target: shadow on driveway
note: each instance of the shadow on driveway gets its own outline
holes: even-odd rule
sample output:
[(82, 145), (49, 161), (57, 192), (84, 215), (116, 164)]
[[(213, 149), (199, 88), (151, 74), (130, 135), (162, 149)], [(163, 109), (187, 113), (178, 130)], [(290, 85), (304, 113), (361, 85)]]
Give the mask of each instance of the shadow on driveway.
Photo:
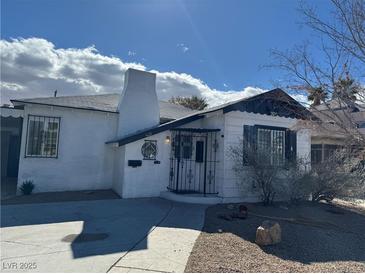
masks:
[[(125, 252), (133, 248), (144, 249), (148, 248), (147, 236), (150, 230), (157, 225), (163, 225), (173, 228), (182, 228), (200, 230), (204, 219), (205, 206), (180, 204), (156, 198), (148, 199), (130, 199), (108, 200), (42, 204), (16, 205), (2, 206), (1, 211), (2, 243), (2, 260), (22, 257), (30, 257), (36, 254), (47, 255), (55, 251), (58, 255), (68, 250), (71, 242), (72, 257), (77, 259), (97, 255), (101, 255)], [(169, 222), (163, 222), (167, 216), (173, 216)]]

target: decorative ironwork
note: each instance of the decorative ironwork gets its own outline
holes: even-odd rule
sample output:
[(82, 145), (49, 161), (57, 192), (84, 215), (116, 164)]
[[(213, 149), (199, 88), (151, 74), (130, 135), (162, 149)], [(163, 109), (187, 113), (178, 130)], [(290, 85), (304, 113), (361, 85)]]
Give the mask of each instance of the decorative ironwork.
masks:
[(172, 129), (171, 139), (170, 176), (169, 190), (178, 193), (192, 193), (217, 194), (215, 183), (215, 179), (217, 158), (216, 154), (219, 147), (217, 137), (217, 132), (220, 130), (196, 129), (188, 128), (190, 129)]
[(155, 140), (145, 140), (144, 144), (142, 145), (141, 152), (144, 158), (142, 159), (147, 160), (156, 160), (157, 150), (157, 141)]
[(50, 158), (57, 158), (58, 154), (59, 133), (60, 121), (60, 117), (39, 116), (33, 115), (28, 115), (28, 117), (26, 143), (25, 157)]
[(209, 170), (207, 180), (208, 178), (208, 183), (211, 184), (215, 177), (211, 170)]
[(189, 169), (189, 173), (187, 175), (188, 181), (189, 179), (189, 184), (193, 183), (192, 182), (193, 177), (194, 179), (194, 174), (193, 176), (192, 171), (193, 170)]
[(213, 147), (215, 151), (215, 153), (218, 149), (219, 145), (217, 141), (217, 139), (215, 139), (213, 146)]

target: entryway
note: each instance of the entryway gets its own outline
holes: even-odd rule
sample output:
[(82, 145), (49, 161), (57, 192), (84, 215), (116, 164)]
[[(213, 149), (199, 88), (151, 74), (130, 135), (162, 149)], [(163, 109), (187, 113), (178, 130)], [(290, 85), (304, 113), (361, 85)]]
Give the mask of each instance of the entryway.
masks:
[(15, 195), (17, 188), (17, 182), (19, 162), (21, 138), (23, 118), (21, 117), (15, 117), (9, 116), (7, 117), (1, 116), (1, 200)]
[(217, 194), (216, 181), (217, 151), (218, 149), (217, 134), (220, 130), (216, 129), (182, 128), (171, 130), (172, 134), (172, 142), (171, 149), (169, 183), (168, 190), (172, 192), (183, 194)]

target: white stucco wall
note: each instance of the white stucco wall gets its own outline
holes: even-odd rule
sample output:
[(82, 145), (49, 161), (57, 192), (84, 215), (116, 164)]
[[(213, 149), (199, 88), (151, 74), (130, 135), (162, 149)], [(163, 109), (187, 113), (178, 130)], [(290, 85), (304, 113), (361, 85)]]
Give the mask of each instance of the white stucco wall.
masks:
[[(158, 197), (161, 191), (166, 191), (169, 180), (170, 156), (171, 144), (166, 144), (165, 142), (166, 136), (171, 136), (170, 131), (166, 131), (134, 142), (124, 146), (125, 152), (125, 161), (119, 166), (124, 168), (122, 191), (121, 196), (124, 198), (151, 197)], [(145, 140), (156, 140), (158, 153), (157, 152), (156, 161), (160, 162), (159, 164), (155, 164), (155, 160), (149, 160), (144, 160), (141, 151), (142, 146)], [(142, 166), (138, 167), (132, 167), (128, 166), (128, 160), (142, 160)], [(118, 149), (124, 149), (122, 147)]]
[[(247, 184), (243, 187), (238, 183), (238, 179), (232, 168), (234, 164), (232, 159), (229, 157), (229, 147), (238, 145), (243, 136), (243, 125), (265, 125), (289, 128), (293, 128), (297, 121), (296, 119), (274, 116), (265, 115), (243, 112), (235, 111), (224, 114), (224, 121), (225, 126), (224, 131), (224, 146), (225, 150), (224, 157), (224, 182), (220, 196), (224, 197), (228, 201), (234, 201), (237, 199), (248, 201), (258, 201), (258, 195), (251, 190), (252, 182), (249, 174), (247, 177)], [(310, 134), (310, 130), (302, 129), (297, 132), (297, 158), (303, 158), (310, 159), (310, 151), (311, 147)]]
[[(113, 177), (113, 165), (114, 159), (113, 147), (105, 145), (105, 142), (116, 137), (117, 121), (117, 115), (112, 113), (107, 113), (95, 111), (90, 111), (58, 107), (27, 105), (25, 107), (21, 150), (19, 168), (18, 186), (25, 180), (33, 180), (36, 187), (34, 192), (64, 191), (77, 190), (104, 189), (108, 189), (112, 187)], [(25, 141), (27, 133), (27, 126), (28, 114), (61, 117), (60, 124), (59, 141), (58, 158), (36, 158), (24, 157), (25, 153)]]
[[(124, 198), (153, 197), (158, 197), (162, 191), (167, 191), (169, 182), (171, 143), (165, 144), (166, 136), (171, 136), (171, 132), (168, 130), (142, 139), (128, 144), (119, 148), (116, 148), (117, 153), (124, 149), (123, 155), (124, 160), (118, 159), (119, 163), (116, 165), (115, 178), (113, 188), (120, 195)], [(141, 148), (144, 143), (144, 140), (157, 140), (158, 153), (156, 159), (161, 164), (155, 164), (153, 160), (143, 160), (143, 157), (141, 153)], [(180, 128), (200, 128), (204, 127), (215, 128), (214, 122), (216, 118), (210, 119), (201, 119), (184, 125)], [(128, 166), (128, 160), (142, 160), (142, 166), (133, 168), (133, 167)], [(223, 149), (223, 144), (221, 148)]]

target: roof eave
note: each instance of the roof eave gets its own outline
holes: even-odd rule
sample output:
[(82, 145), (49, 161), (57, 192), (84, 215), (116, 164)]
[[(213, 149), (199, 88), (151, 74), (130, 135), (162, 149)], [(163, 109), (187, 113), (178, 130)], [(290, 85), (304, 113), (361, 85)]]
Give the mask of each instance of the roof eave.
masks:
[(196, 114), (198, 115), (193, 115), (160, 125), (156, 127), (139, 132), (136, 132), (136, 133), (129, 136), (123, 137), (125, 138), (119, 138), (115, 140), (107, 141), (106, 144), (118, 144), (118, 146), (122, 146), (127, 144), (144, 138), (153, 135), (158, 134), (158, 133), (172, 129), (197, 120), (204, 118), (204, 115)]
[(44, 106), (57, 107), (73, 109), (78, 109), (82, 110), (95, 111), (108, 113), (112, 113), (116, 114), (119, 112), (115, 111), (111, 111), (98, 109), (89, 108), (77, 107), (61, 105), (53, 104), (42, 103), (36, 102), (32, 102), (19, 100), (13, 99), (14, 100), (10, 100), (15, 106), (14, 102), (17, 103), (21, 103), (18, 105), (24, 104), (22, 105), (31, 104), (40, 105)]

